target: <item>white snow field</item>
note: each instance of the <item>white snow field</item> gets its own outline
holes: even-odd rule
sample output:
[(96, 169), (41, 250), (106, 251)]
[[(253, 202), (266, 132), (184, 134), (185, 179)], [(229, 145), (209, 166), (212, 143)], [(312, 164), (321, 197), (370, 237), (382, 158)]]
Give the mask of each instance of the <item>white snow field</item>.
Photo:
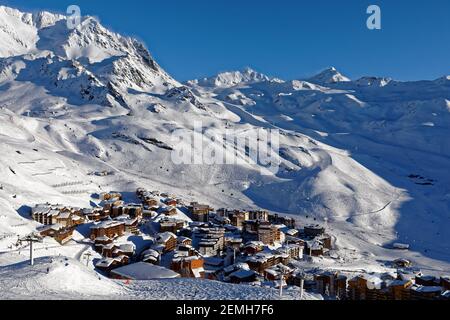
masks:
[[(80, 271), (80, 286), (72, 286), (74, 291), (69, 293), (63, 277), (57, 286), (46, 274), (26, 267), (27, 249), (14, 247), (18, 237), (27, 235), (38, 226), (27, 216), (27, 207), (47, 202), (86, 207), (90, 205), (92, 193), (115, 190), (130, 197), (137, 187), (170, 192), (185, 199), (208, 203), (214, 207), (247, 208), (262, 208), (296, 217), (300, 225), (327, 218), (338, 251), (334, 259), (317, 259), (314, 265), (342, 270), (377, 272), (387, 269), (388, 262), (400, 257), (408, 258), (426, 273), (439, 274), (450, 273), (450, 142), (450, 76), (432, 81), (401, 82), (385, 78), (367, 77), (352, 81), (331, 67), (313, 78), (288, 81), (272, 78), (249, 69), (221, 74), (211, 78), (179, 83), (158, 66), (142, 42), (108, 31), (94, 18), (87, 16), (75, 30), (67, 30), (65, 17), (46, 12), (31, 14), (0, 6), (0, 266), (2, 287), (12, 288), (0, 292), (0, 298), (69, 297), (103, 298), (103, 288), (113, 297), (132, 297), (137, 292), (147, 298), (182, 298), (188, 295), (179, 282), (198, 287), (199, 297), (247, 298), (239, 286), (184, 280), (150, 283), (130, 288), (106, 279), (99, 281), (97, 290), (89, 287), (95, 274), (76, 262), (87, 248), (82, 236), (63, 247), (49, 241), (37, 245), (36, 255), (43, 258), (38, 270), (46, 269), (51, 255), (71, 258), (70, 267)], [(280, 130), (280, 171), (272, 174), (260, 163), (176, 165), (171, 159), (171, 150), (183, 147), (170, 138), (177, 129), (191, 130), (199, 120), (205, 129), (245, 131), (262, 128)], [(247, 295), (252, 298), (275, 297), (269, 289), (252, 288)], [(394, 242), (410, 244), (410, 251), (399, 251), (391, 249)], [(109, 170), (113, 175), (101, 177), (87, 173)], [(64, 263), (54, 270), (56, 280), (60, 268), (64, 268)], [(35, 292), (36, 286), (42, 286), (42, 292)], [(229, 145), (226, 153), (235, 153)]]
[[(104, 300), (117, 299), (126, 300), (130, 299), (151, 300), (232, 300), (276, 300), (280, 298), (278, 290), (271, 288), (265, 288), (242, 285), (233, 285), (215, 281), (188, 279), (171, 279), (144, 281), (118, 281), (105, 278), (94, 271), (87, 269), (85, 265), (73, 259), (60, 257), (47, 257), (38, 259), (33, 267), (29, 266), (27, 262), (23, 262), (5, 267), (0, 267), (0, 283), (2, 290), (0, 294), (0, 299), (17, 299), (22, 300), (33, 299), (89, 299)], [(286, 291), (282, 299), (301, 299), (299, 290), (291, 289)], [(315, 300), (321, 299), (319, 296), (305, 293), (302, 299)]]

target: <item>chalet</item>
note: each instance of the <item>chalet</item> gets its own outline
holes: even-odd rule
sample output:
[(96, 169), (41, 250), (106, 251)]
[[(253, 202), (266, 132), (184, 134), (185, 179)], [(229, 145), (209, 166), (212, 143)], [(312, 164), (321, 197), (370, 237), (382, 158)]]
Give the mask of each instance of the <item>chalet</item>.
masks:
[(269, 214), (268, 219), (268, 221), (272, 223), (273, 224), (282, 224), (288, 228), (293, 229), (297, 228), (296, 227), (296, 223), (295, 219), (287, 217), (281, 217), (277, 214)]
[(130, 280), (139, 280), (137, 281), (146, 280), (171, 279), (181, 277), (178, 273), (166, 268), (143, 262), (139, 262), (137, 263), (131, 264), (112, 270), (110, 274), (113, 279)]
[(253, 256), (248, 257), (246, 261), (250, 268), (251, 269), (263, 275), (265, 270), (269, 268), (280, 263), (287, 264), (289, 260), (289, 255), (281, 253), (261, 252)]
[(108, 258), (114, 258), (114, 253), (113, 255), (114, 250), (118, 247), (113, 243), (109, 243), (102, 246), (101, 253), (102, 256)]
[(184, 278), (204, 278), (205, 274), (204, 265), (204, 261), (202, 257), (196, 256), (191, 256), (185, 257), (177, 257), (172, 260), (171, 265), (171, 270), (172, 270), (180, 274)]
[(160, 208), (159, 212), (166, 215), (167, 216), (173, 216), (178, 214), (177, 208), (175, 207), (162, 207), (164, 208)]
[(146, 219), (152, 219), (156, 217), (157, 216), (157, 212), (159, 209), (160, 208), (155, 208), (155, 210), (145, 209), (143, 211), (143, 218)]
[(299, 231), (296, 229), (290, 229), (286, 231), (286, 236), (293, 237), (297, 237), (299, 235)]
[(331, 236), (327, 234), (324, 234), (319, 236), (318, 235), (317, 240), (318, 240), (322, 243), (324, 248), (330, 250), (332, 249), (332, 238)]
[(142, 219), (143, 213), (143, 209), (142, 205), (132, 204), (128, 204), (125, 206), (123, 206), (122, 210), (122, 214), (125, 215), (127, 215), (134, 219), (138, 219), (138, 220)]
[(113, 243), (113, 240), (106, 236), (102, 236), (95, 239), (94, 240), (94, 247), (96, 252), (101, 253), (102, 253), (104, 245), (105, 246)]
[(104, 192), (104, 193), (99, 194), (99, 198), (101, 201), (116, 200), (120, 200), (122, 199), (122, 195), (121, 194), (116, 192), (112, 192), (108, 193)]
[(123, 222), (125, 226), (125, 232), (131, 233), (136, 235), (139, 234), (139, 228), (138, 230), (139, 224), (139, 218), (135, 217), (136, 218), (130, 218), (130, 217), (126, 215), (123, 215), (116, 218), (115, 217), (115, 221)]
[(178, 237), (177, 241), (178, 245), (187, 246), (192, 246), (192, 239), (191, 239), (187, 237)]
[(160, 226), (160, 233), (167, 232), (171, 232), (175, 234), (180, 230), (184, 228), (186, 224), (185, 221), (176, 219), (166, 218), (164, 219), (163, 219), (159, 222)]
[(411, 280), (394, 280), (392, 281), (387, 281), (385, 282), (389, 292), (389, 300), (410, 300), (411, 292), (410, 288), (412, 287), (413, 283)]
[(97, 222), (104, 218), (105, 218), (104, 212), (103, 209), (99, 208), (89, 209), (91, 208), (85, 208), (87, 209), (83, 209), (82, 212), (83, 216), (89, 221), (92, 221)]
[(325, 252), (324, 249), (323, 243), (319, 240), (316, 239), (311, 241), (306, 241), (305, 248), (305, 253), (310, 256), (315, 257), (323, 256)]
[(66, 227), (60, 224), (53, 224), (55, 225), (46, 226), (42, 228), (39, 229), (39, 234), (43, 237), (50, 237), (54, 238), (57, 242), (63, 245), (72, 240), (74, 228), (72, 227)]
[(175, 250), (177, 245), (177, 236), (174, 234), (170, 232), (165, 232), (157, 235), (156, 240), (158, 244), (162, 246), (164, 254), (165, 253), (170, 252)]
[(283, 276), (284, 280), (290, 278), (293, 274), (295, 270), (289, 267), (282, 264), (278, 264), (276, 265), (271, 267), (265, 270), (264, 271), (264, 278), (269, 281), (274, 281), (279, 280)]
[(130, 258), (134, 255), (136, 250), (136, 246), (132, 243), (126, 243), (116, 246), (115, 247), (112, 253), (113, 253), (113, 257), (122, 256), (124, 255), (130, 257)]
[(289, 255), (290, 259), (303, 259), (303, 246), (302, 246), (295, 244), (286, 244), (279, 248), (278, 251)]
[(305, 226), (304, 231), (304, 233), (306, 237), (315, 238), (315, 237), (323, 235), (325, 232), (325, 228), (319, 225), (308, 225), (310, 226)]
[(117, 237), (122, 236), (125, 232), (125, 225), (123, 222), (111, 220), (107, 220), (91, 227), (90, 229), (91, 233), (90, 236), (91, 240), (94, 240), (99, 237), (106, 236), (113, 239)]
[(252, 220), (267, 221), (268, 223), (269, 219), (269, 214), (267, 211), (261, 210), (257, 210), (259, 211), (249, 211), (248, 214), (248, 220)]
[(216, 215), (223, 217), (229, 217), (231, 213), (231, 209), (221, 208), (216, 210)]
[(110, 217), (112, 218), (116, 218), (120, 216), (124, 215), (124, 206), (123, 202), (120, 204), (117, 203), (111, 207), (110, 212)]
[(206, 205), (200, 204), (196, 202), (192, 202), (188, 208), (190, 213), (191, 214), (194, 221), (205, 222), (207, 222), (209, 218), (209, 213), (214, 210), (208, 205)]
[(72, 212), (68, 210), (67, 210), (60, 212), (56, 217), (56, 223), (57, 223), (65, 227), (70, 227), (78, 225), (82, 223), (83, 222), (80, 216), (76, 215)]
[(286, 243), (300, 245), (298, 246), (305, 247), (306, 245), (306, 241), (302, 239), (295, 237), (291, 237), (293, 236), (286, 235), (285, 238)]
[(278, 223), (285, 225), (287, 228), (294, 229), (296, 228), (296, 222), (294, 218), (283, 217), (279, 219)]
[(264, 250), (264, 243), (256, 241), (252, 241), (245, 244), (244, 251), (247, 255), (254, 255)]
[(261, 223), (260, 221), (254, 220), (245, 220), (243, 224), (243, 231), (246, 233), (251, 234), (255, 234), (255, 236), (258, 232), (258, 228), (259, 229), (261, 225), (267, 226), (271, 226), (271, 224), (269, 223)]
[(197, 228), (194, 233), (193, 244), (199, 251), (202, 255), (207, 256), (214, 256), (224, 249), (225, 243), (225, 228), (215, 227), (217, 228)]
[(151, 264), (158, 265), (160, 261), (160, 253), (152, 249), (148, 249), (141, 254), (142, 260), (142, 262), (150, 263)]
[(267, 245), (272, 245), (277, 241), (279, 241), (280, 237), (280, 230), (276, 227), (272, 225), (260, 225), (257, 232), (258, 232), (258, 241), (262, 242)]
[(416, 281), (414, 281), (416, 285), (427, 286), (440, 286), (441, 284), (439, 279), (433, 276), (430, 276), (416, 275), (415, 280)]
[(367, 285), (368, 283), (367, 279), (363, 276), (358, 276), (348, 281), (348, 298), (351, 300), (367, 300), (367, 293), (368, 289)]
[(143, 196), (148, 192), (143, 188), (137, 188), (136, 191), (136, 196), (139, 198), (145, 197)]
[(316, 283), (313, 276), (308, 274), (306, 274), (302, 271), (298, 270), (295, 270), (291, 277), (287, 279), (288, 284), (299, 287), (301, 287), (303, 283), (303, 286), (304, 290), (310, 291), (314, 291), (316, 288)]
[(221, 245), (220, 247), (219, 239), (215, 239), (211, 238), (212, 239), (203, 238), (198, 244), (198, 249), (201, 254), (206, 257), (216, 256), (221, 250)]
[[(102, 214), (101, 212), (102, 217), (112, 217), (113, 215), (113, 207), (121, 206), (123, 202), (121, 201), (116, 201), (110, 200), (112, 201), (103, 201), (98, 205), (102, 207)], [(121, 214), (117, 213), (117, 208), (115, 212), (115, 213), (117, 216)]]
[(44, 204), (40, 204), (42, 205), (37, 205), (31, 210), (33, 220), (44, 225), (53, 225), (57, 223), (58, 223), (57, 218), (60, 214), (61, 210), (65, 208), (57, 205)]
[(401, 259), (397, 259), (392, 263), (398, 268), (407, 268), (411, 266), (412, 265), (411, 261), (407, 260), (408, 259), (399, 258)]
[(126, 256), (119, 256), (121, 257), (111, 258), (105, 258), (97, 262), (95, 265), (96, 268), (104, 272), (109, 273), (114, 269), (125, 265), (129, 263), (129, 258)]
[(159, 201), (155, 198), (150, 197), (146, 197), (143, 201), (143, 204), (149, 207), (158, 207), (159, 205)]
[(257, 279), (257, 275), (253, 270), (239, 269), (229, 275), (230, 282), (236, 284), (247, 283), (251, 283), (256, 281)]
[(243, 239), (241, 238), (229, 237), (225, 237), (225, 247), (228, 247), (234, 250), (240, 251), (241, 247), (242, 247)]
[(231, 220), (229, 218), (220, 216), (220, 215), (215, 214), (212, 218), (210, 216), (210, 222), (216, 225), (224, 226), (227, 225), (231, 224)]
[(204, 267), (206, 270), (219, 271), (219, 270), (223, 269), (224, 265), (225, 265), (225, 261), (223, 258), (215, 257), (208, 257), (204, 258)]
[(409, 300), (411, 296), (412, 280), (384, 280), (378, 277), (366, 275), (362, 276), (359, 276), (353, 279), (349, 280), (349, 293), (348, 298), (352, 300)]
[(320, 294), (325, 295), (332, 297), (337, 297), (340, 299), (346, 298), (347, 284), (347, 277), (336, 272), (325, 272), (315, 275), (314, 279), (316, 283), (316, 292)]
[(229, 216), (230, 224), (238, 228), (243, 228), (245, 221), (248, 220), (248, 217), (246, 217), (246, 213), (244, 212), (237, 211), (232, 213)]
[(169, 198), (165, 200), (165, 204), (168, 206), (172, 207), (176, 207), (178, 205), (178, 201), (176, 199), (172, 198)]

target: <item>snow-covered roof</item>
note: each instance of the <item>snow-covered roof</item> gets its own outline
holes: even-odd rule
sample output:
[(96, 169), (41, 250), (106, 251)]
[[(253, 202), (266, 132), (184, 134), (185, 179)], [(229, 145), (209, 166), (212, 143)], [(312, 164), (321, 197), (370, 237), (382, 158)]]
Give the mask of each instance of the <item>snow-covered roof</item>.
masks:
[(68, 211), (64, 211), (66, 212), (61, 212), (58, 217), (60, 219), (69, 219), (71, 217), (72, 213)]
[(53, 209), (49, 211), (47, 215), (50, 216), (58, 216), (60, 214), (60, 210), (54, 209)]
[(223, 264), (224, 263), (224, 259), (216, 257), (207, 257), (204, 259), (204, 263), (208, 265), (215, 266), (219, 266)]
[(100, 236), (102, 237), (98, 237), (93, 240), (96, 242), (101, 242), (110, 241), (111, 239), (109, 237), (105, 236)]
[(192, 239), (187, 237), (181, 236), (182, 237), (178, 237), (178, 240), (177, 238), (178, 243), (182, 243), (186, 241), (192, 241)]
[(151, 249), (149, 249), (142, 252), (142, 256), (150, 256), (159, 257), (160, 253), (155, 250)]
[(438, 286), (420, 286), (416, 285), (412, 287), (411, 286), (411, 290), (418, 292), (425, 293), (440, 293), (442, 292), (442, 288)]
[(40, 232), (45, 232), (50, 230), (57, 231), (58, 231), (64, 228), (64, 226), (58, 223), (55, 224), (41, 227), (37, 230)]
[(178, 239), (177, 238), (177, 237), (174, 233), (170, 232), (165, 232), (157, 235), (157, 241), (160, 243), (164, 243), (168, 241), (172, 238)]
[(125, 224), (124, 223), (120, 221), (108, 220), (106, 221), (104, 221), (98, 224), (94, 225), (89, 228), (94, 229), (105, 229), (115, 227), (121, 225)]
[(123, 252), (134, 252), (136, 248), (136, 246), (132, 243), (126, 243), (124, 244), (120, 244), (119, 246), (119, 250)]
[(229, 277), (235, 277), (239, 279), (243, 279), (254, 276), (255, 274), (256, 273), (252, 270), (251, 270), (240, 269), (236, 271), (229, 275)]
[(111, 258), (104, 258), (96, 263), (95, 266), (99, 268), (107, 268), (111, 266), (115, 261), (115, 259)]
[(158, 279), (177, 278), (181, 276), (178, 273), (163, 267), (143, 262), (140, 262), (132, 264), (126, 266), (115, 269), (111, 272), (112, 274), (130, 279), (137, 280), (151, 280)]
[(286, 231), (286, 235), (287, 234), (291, 236), (293, 236), (299, 233), (300, 232), (296, 229), (290, 229)]

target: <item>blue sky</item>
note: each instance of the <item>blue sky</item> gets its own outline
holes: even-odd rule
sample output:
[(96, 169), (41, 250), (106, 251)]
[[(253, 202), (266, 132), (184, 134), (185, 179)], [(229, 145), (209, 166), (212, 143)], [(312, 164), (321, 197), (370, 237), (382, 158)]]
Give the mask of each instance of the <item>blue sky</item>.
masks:
[[(46, 9), (65, 13), (68, 4), (80, 5), (83, 15), (98, 16), (104, 25), (117, 32), (134, 36), (145, 42), (156, 59), (166, 70), (180, 81), (214, 74), (221, 71), (239, 69), (248, 66), (267, 74), (285, 79), (299, 78), (311, 75), (326, 67), (333, 66), (351, 78), (367, 75), (389, 76), (400, 80), (433, 79), (450, 74), (450, 0), (412, 1), (406, 0), (384, 1), (348, 0), (344, 1), (324, 0), (258, 0), (153, 0), (149, 1), (135, 0), (122, 1), (86, 0), (43, 0), (39, 1), (21, 0), (0, 0), (1, 4), (29, 10)], [(378, 4), (382, 10), (382, 30), (371, 31), (366, 28), (366, 9), (371, 4)]]

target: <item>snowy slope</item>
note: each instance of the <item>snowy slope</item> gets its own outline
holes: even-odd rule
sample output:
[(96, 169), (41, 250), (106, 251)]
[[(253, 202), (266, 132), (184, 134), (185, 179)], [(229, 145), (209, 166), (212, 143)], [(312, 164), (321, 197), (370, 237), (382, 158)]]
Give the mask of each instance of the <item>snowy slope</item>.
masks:
[[(434, 270), (450, 270), (450, 244), (447, 235), (450, 224), (450, 153), (448, 139), (450, 128), (450, 78), (445, 76), (434, 81), (400, 82), (388, 78), (366, 77), (352, 81), (332, 67), (309, 79), (284, 81), (266, 76), (250, 69), (223, 73), (206, 79), (194, 80), (182, 85), (165, 72), (154, 60), (144, 45), (135, 40), (109, 31), (92, 17), (84, 18), (81, 26), (74, 30), (67, 30), (64, 17), (47, 13), (32, 15), (0, 6), (0, 247), (0, 253), (10, 250), (19, 235), (26, 235), (37, 226), (28, 220), (24, 207), (47, 201), (88, 207), (91, 193), (116, 189), (129, 195), (138, 187), (171, 192), (185, 199), (210, 203), (213, 207), (262, 208), (295, 216), (302, 225), (327, 218), (337, 240), (342, 260), (338, 268), (374, 268), (399, 255), (410, 258), (416, 265)], [(192, 131), (194, 123), (200, 121), (204, 130), (215, 130), (220, 133), (232, 128), (234, 137), (245, 131), (257, 129), (280, 129), (280, 172), (272, 173), (260, 163), (177, 165), (171, 160), (171, 150), (187, 146), (171, 139), (176, 130)], [(397, 241), (411, 243), (411, 252), (399, 253), (388, 248)], [(65, 256), (79, 258), (80, 247), (61, 249)], [(105, 177), (89, 176), (90, 171), (112, 170), (113, 175)], [(234, 153), (233, 145), (228, 145), (227, 154)], [(26, 259), (26, 251), (14, 260)]]
[[(0, 293), (0, 299), (38, 300), (43, 299), (85, 299), (112, 300), (116, 299), (165, 300), (275, 300), (279, 299), (279, 293), (277, 289), (252, 287), (244, 285), (234, 285), (211, 281), (204, 281), (185, 279), (173, 279), (149, 281), (135, 281), (131, 282), (110, 280), (87, 268), (76, 260), (60, 257), (45, 257), (36, 260), (36, 264), (32, 267), (23, 262), (5, 267), (0, 267), (0, 284), (2, 289)], [(290, 290), (284, 293), (283, 299), (299, 299), (299, 290)], [(306, 293), (302, 299), (306, 300), (319, 300), (317, 296)]]

